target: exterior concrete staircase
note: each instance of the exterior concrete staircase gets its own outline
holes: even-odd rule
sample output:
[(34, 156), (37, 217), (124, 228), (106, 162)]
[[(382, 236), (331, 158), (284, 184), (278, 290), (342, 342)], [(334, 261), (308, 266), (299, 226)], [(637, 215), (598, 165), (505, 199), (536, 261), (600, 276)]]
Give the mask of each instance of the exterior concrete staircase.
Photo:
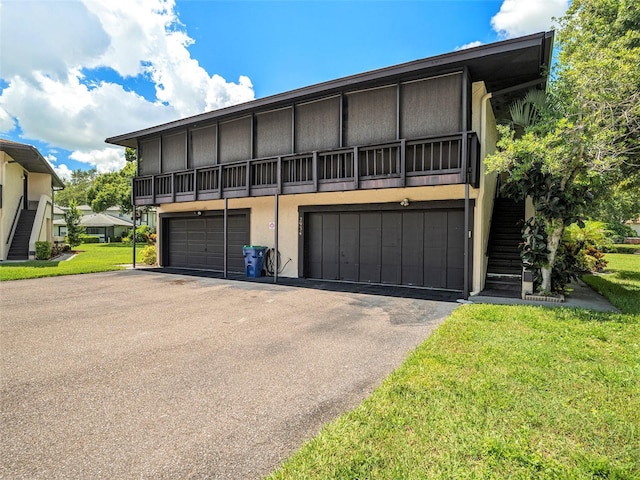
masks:
[(495, 296), (520, 297), (521, 293), (522, 271), (522, 262), (520, 256), (519, 244), (522, 242), (521, 231), (525, 213), (524, 202), (517, 202), (510, 199), (496, 198), (493, 211), (488, 250), (488, 260), (487, 275), (483, 295)]
[(11, 245), (8, 253), (7, 260), (27, 260), (29, 256), (29, 242), (36, 214), (36, 210), (22, 210), (20, 214)]

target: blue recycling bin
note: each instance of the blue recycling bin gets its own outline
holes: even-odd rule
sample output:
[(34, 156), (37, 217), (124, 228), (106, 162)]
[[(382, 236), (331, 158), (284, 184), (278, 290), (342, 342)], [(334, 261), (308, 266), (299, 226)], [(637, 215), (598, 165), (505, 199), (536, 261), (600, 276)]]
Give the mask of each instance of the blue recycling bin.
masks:
[(265, 254), (269, 247), (259, 246), (255, 246), (245, 245), (243, 248), (243, 253), (245, 261), (245, 267), (246, 277), (257, 278), (262, 276), (262, 270), (263, 270)]

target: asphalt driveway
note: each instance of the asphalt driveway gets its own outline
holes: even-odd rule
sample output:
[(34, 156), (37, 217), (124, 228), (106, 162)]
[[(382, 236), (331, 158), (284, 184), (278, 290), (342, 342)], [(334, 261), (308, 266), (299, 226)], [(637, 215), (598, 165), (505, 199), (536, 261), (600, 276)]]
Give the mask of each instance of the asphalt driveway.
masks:
[(129, 270), (116, 272), (0, 283), (0, 359), (1, 371), (0, 478), (260, 478), (272, 470), (329, 421), (360, 403), (455, 307), (455, 303), (389, 297), (171, 275)]

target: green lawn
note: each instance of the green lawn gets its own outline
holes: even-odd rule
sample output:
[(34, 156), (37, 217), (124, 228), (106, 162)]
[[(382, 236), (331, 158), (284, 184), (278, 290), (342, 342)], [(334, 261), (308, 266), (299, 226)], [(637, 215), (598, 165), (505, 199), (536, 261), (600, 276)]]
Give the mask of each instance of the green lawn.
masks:
[(625, 314), (599, 313), (587, 310), (518, 306), (462, 305), (359, 407), (328, 425), (268, 478), (273, 479), (326, 478), (349, 479), (456, 479), (460, 478), (531, 479), (640, 479), (640, 317), (638, 313), (640, 278), (640, 256), (607, 255), (613, 275), (597, 277), (606, 296), (615, 291), (617, 305)]
[(601, 275), (586, 275), (582, 279), (595, 290), (606, 296), (610, 301), (622, 311), (630, 313), (640, 314), (640, 255), (618, 254), (606, 254), (605, 259), (608, 261), (607, 272), (612, 272)]
[[(112, 243), (110, 244), (82, 244), (74, 249), (80, 253), (68, 261), (32, 261), (16, 263), (0, 263), (0, 281), (88, 273), (116, 270), (123, 269), (122, 264), (132, 264), (132, 244)], [(137, 262), (141, 262), (139, 254), (143, 244), (136, 247)]]

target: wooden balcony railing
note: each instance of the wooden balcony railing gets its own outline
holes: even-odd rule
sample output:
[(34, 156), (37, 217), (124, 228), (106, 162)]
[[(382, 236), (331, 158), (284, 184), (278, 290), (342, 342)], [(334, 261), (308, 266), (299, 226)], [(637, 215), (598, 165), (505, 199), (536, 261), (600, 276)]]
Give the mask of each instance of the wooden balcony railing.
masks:
[[(468, 182), (477, 187), (479, 167), (479, 144), (475, 133), (470, 133), (393, 142), (389, 143), (243, 161), (183, 171), (140, 177), (136, 177), (133, 182), (133, 197), (136, 205), (143, 205), (237, 197), (347, 190), (429, 185), (461, 184)], [(463, 158), (463, 137), (467, 142), (467, 159)]]

